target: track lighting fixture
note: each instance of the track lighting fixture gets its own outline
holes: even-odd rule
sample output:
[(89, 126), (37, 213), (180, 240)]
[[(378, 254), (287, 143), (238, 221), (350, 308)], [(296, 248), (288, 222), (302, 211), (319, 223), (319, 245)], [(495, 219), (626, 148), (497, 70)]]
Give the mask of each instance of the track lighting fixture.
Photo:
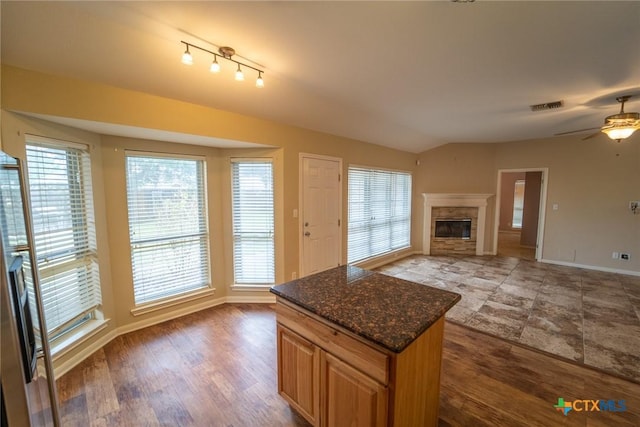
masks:
[(236, 60), (231, 57), (236, 53), (233, 48), (225, 46), (219, 48), (217, 53), (211, 51), (188, 42), (180, 41), (187, 47), (182, 57), (182, 62), (187, 65), (193, 65), (193, 58), (189, 50), (190, 48), (194, 48), (210, 54), (214, 57), (210, 67), (210, 72), (217, 73), (221, 71), (221, 66), (216, 58), (220, 57), (236, 64), (237, 64), (237, 69), (235, 73), (235, 79), (238, 81), (244, 81), (244, 75), (241, 66), (254, 70), (259, 73), (256, 82), (256, 87), (260, 88), (264, 88), (264, 81), (262, 77), (264, 71), (242, 62)]

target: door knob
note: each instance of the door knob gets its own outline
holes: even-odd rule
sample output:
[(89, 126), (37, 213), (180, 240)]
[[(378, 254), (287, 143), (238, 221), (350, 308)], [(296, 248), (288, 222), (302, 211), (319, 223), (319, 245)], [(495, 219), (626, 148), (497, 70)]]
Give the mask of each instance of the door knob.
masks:
[(303, 234), (308, 237), (312, 234), (308, 231)]

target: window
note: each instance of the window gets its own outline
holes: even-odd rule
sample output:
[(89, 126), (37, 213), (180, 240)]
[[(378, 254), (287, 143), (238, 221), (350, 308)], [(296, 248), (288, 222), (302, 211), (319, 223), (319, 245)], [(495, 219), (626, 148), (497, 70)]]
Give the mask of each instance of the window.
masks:
[(411, 198), (411, 177), (409, 173), (370, 169), (355, 167), (349, 167), (348, 177), (348, 262), (354, 262), (410, 246)]
[[(101, 295), (97, 254), (89, 151), (86, 145), (55, 141), (27, 135), (27, 160), (30, 200), (33, 221), (34, 241), (37, 258), (37, 270), (40, 281), (44, 311), (49, 337), (53, 339), (95, 316), (96, 310), (101, 305)], [(28, 281), (32, 275), (27, 274)]]
[(522, 227), (523, 210), (524, 202), (525, 180), (516, 180), (514, 186), (514, 198), (513, 211), (512, 228), (517, 229), (521, 229)]
[(135, 303), (137, 305), (187, 293), (209, 287), (210, 281), (208, 245), (208, 232), (205, 190), (205, 166), (204, 159), (126, 152), (126, 172), (129, 227)]
[(273, 176), (273, 169), (271, 161), (259, 159), (255, 160), (232, 160), (232, 201), (234, 282), (239, 285), (262, 284), (266, 285), (275, 283), (274, 217)]

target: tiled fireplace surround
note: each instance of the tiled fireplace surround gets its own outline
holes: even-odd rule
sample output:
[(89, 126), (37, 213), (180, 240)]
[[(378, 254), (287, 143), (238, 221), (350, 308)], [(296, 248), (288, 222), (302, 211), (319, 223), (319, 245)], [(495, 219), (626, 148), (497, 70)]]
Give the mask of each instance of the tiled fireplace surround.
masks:
[[(429, 193), (423, 193), (424, 203), (424, 220), (423, 253), (427, 255), (484, 255), (484, 250), (486, 210), (487, 200), (493, 194)], [(471, 239), (449, 238), (435, 238), (435, 223), (437, 219), (462, 219), (471, 218)]]

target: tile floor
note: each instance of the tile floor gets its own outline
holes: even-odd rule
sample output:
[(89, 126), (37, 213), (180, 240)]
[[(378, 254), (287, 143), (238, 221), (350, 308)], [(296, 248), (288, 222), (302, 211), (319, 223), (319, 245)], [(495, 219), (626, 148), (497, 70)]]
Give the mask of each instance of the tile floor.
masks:
[(541, 263), (512, 257), (496, 256), (412, 256), (377, 269), (383, 273), (460, 293), (463, 299), (447, 313), (447, 319), (513, 341), (640, 382), (640, 276), (623, 275)]

